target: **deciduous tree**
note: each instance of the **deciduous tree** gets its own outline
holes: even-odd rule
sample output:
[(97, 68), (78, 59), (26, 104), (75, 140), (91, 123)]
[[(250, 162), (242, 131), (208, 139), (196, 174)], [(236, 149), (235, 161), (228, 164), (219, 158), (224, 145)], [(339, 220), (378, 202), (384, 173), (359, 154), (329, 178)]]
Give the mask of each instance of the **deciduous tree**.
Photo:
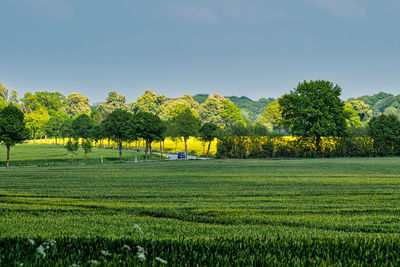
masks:
[(380, 156), (384, 156), (398, 154), (400, 153), (400, 120), (394, 115), (387, 115), (383, 114), (379, 116), (373, 118), (368, 122), (369, 128), (369, 134), (374, 140), (374, 149), (376, 154)]
[(196, 136), (201, 126), (201, 122), (199, 116), (192, 110), (188, 107), (184, 107), (178, 114), (173, 117), (172, 117), (171, 121), (174, 125), (176, 128), (177, 135), (183, 137), (185, 145), (185, 159), (187, 159), (187, 139), (191, 136)]
[(347, 134), (347, 127), (346, 120), (348, 116), (344, 110), (344, 103), (339, 97), (341, 93), (341, 88), (331, 82), (322, 80), (299, 83), (297, 87), (288, 94), (286, 94), (279, 99), (279, 104), (281, 107), (283, 121), (283, 125), (288, 127), (293, 135), (307, 137), (315, 137), (316, 155), (320, 156), (320, 144), (322, 136), (343, 136)]
[(22, 111), (21, 111), (12, 104), (11, 104), (6, 107), (0, 111), (0, 143), (2, 143), (6, 146), (7, 150), (6, 163), (6, 167), (9, 168), (10, 152), (10, 148), (16, 144), (21, 143), (26, 140), (29, 136), (29, 130), (25, 126), (24, 115)]
[(122, 143), (131, 140), (136, 139), (131, 137), (131, 130), (130, 123), (132, 115), (128, 111), (117, 109), (110, 113), (108, 116), (101, 124), (104, 136), (109, 138), (117, 143), (119, 152), (119, 159), (122, 160)]
[(160, 140), (163, 136), (165, 131), (165, 125), (158, 116), (152, 113), (148, 112), (138, 112), (132, 116), (130, 124), (131, 126), (132, 136), (144, 139), (146, 144), (146, 150), (145, 148), (146, 155), (145, 160), (147, 163), (148, 157), (148, 151), (150, 148), (150, 156), (152, 159), (152, 142), (156, 140)]
[(204, 123), (201, 127), (199, 131), (199, 139), (204, 142), (208, 142), (206, 157), (208, 157), (210, 149), (211, 144), (214, 139), (217, 138), (217, 132), (219, 128), (218, 126), (212, 123)]

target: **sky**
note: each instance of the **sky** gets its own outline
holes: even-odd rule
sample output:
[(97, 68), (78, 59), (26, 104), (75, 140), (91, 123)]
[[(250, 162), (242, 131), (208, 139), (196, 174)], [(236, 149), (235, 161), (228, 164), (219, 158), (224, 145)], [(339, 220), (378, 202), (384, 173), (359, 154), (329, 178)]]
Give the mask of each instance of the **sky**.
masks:
[(343, 99), (384, 91), (400, 95), (400, 0), (166, 0), (0, 0), (0, 81), (9, 89), (16, 89), (21, 96), (28, 91), (58, 91), (66, 95), (77, 91), (89, 97), (91, 104), (105, 100), (108, 92), (114, 90), (126, 96), (128, 102), (132, 102), (147, 89), (171, 97), (200, 93), (245, 96), (255, 99), (263, 97), (278, 97), (294, 89), (300, 81), (324, 79), (341, 86)]

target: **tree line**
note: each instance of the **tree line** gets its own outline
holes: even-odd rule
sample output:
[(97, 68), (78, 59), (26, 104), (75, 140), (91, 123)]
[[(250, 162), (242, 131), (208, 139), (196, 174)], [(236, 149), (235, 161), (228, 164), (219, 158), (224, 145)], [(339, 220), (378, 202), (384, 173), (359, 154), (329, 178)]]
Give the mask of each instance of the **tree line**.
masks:
[[(3, 136), (11, 126), (11, 121), (22, 116), (24, 129), (20, 131), (21, 137), (14, 142), (20, 142), (30, 137), (35, 140), (39, 136), (70, 138), (67, 147), (74, 149), (77, 145), (75, 140), (80, 137), (83, 141), (78, 145), (89, 147), (90, 140), (99, 140), (107, 138), (116, 142), (119, 148), (120, 157), (122, 160), (122, 142), (144, 139), (146, 144), (146, 161), (153, 141), (163, 141), (166, 137), (175, 138), (183, 138), (185, 142), (185, 151), (187, 156), (187, 147), (186, 142), (189, 136), (197, 136), (209, 145), (214, 138), (220, 139), (222, 144), (231, 138), (249, 136), (276, 136), (291, 135), (310, 139), (314, 137), (315, 156), (322, 156), (321, 141), (323, 137), (340, 137), (361, 136), (374, 138), (374, 151), (383, 151), (375, 154), (381, 155), (394, 154), (388, 150), (397, 151), (399, 134), (398, 129), (398, 116), (394, 114), (381, 114), (377, 118), (359, 98), (346, 103), (340, 99), (341, 88), (330, 81), (320, 81), (301, 82), (294, 90), (275, 101), (269, 99), (261, 119), (255, 123), (244, 120), (240, 109), (230, 100), (218, 94), (210, 96), (203, 95), (199, 104), (189, 95), (173, 99), (147, 91), (132, 104), (127, 105), (125, 97), (113, 91), (108, 94), (106, 101), (93, 106), (89, 106), (89, 98), (77, 93), (70, 94), (67, 98), (58, 92), (45, 92), (27, 93), (20, 100), (15, 89), (10, 92), (0, 83), (0, 109), (4, 112), (15, 113), (10, 121), (6, 122), (6, 115), (2, 116), (3, 125), (0, 132)], [(389, 102), (380, 93), (376, 99), (361, 97), (371, 103), (375, 103)], [(2, 137), (0, 141), (9, 148), (13, 143), (5, 140), (10, 137)], [(248, 99), (240, 98), (245, 103), (249, 103)], [(224, 157), (230, 157), (229, 153), (220, 155)], [(9, 109), (14, 106), (13, 112)], [(20, 111), (19, 116), (15, 110)]]

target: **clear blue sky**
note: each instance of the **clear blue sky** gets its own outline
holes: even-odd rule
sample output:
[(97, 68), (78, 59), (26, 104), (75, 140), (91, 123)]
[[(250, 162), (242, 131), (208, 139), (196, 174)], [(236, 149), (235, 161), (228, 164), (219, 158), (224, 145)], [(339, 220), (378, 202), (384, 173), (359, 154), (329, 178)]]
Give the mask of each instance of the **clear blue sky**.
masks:
[(51, 91), (58, 90), (66, 95), (73, 92), (80, 92), (90, 97), (92, 103), (104, 100), (108, 91), (113, 90), (125, 95), (130, 103), (147, 89), (173, 97), (185, 94), (210, 93), (221, 93), (225, 95), (245, 95), (254, 99), (262, 97), (278, 97), (294, 88), (299, 81), (314, 79), (328, 79), (342, 86), (344, 98), (385, 91), (400, 94), (400, 1), (392, 0), (189, 0), (0, 0), (0, 80), (8, 89), (16, 89), (21, 95), (27, 91), (47, 90)]

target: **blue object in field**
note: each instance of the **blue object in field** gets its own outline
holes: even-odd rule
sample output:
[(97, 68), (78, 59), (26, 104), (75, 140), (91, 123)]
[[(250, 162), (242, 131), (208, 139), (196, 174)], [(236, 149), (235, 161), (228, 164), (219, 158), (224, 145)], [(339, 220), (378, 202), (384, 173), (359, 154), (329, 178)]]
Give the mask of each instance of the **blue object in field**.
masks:
[(178, 159), (186, 158), (185, 157), (185, 153), (183, 152), (178, 152)]

